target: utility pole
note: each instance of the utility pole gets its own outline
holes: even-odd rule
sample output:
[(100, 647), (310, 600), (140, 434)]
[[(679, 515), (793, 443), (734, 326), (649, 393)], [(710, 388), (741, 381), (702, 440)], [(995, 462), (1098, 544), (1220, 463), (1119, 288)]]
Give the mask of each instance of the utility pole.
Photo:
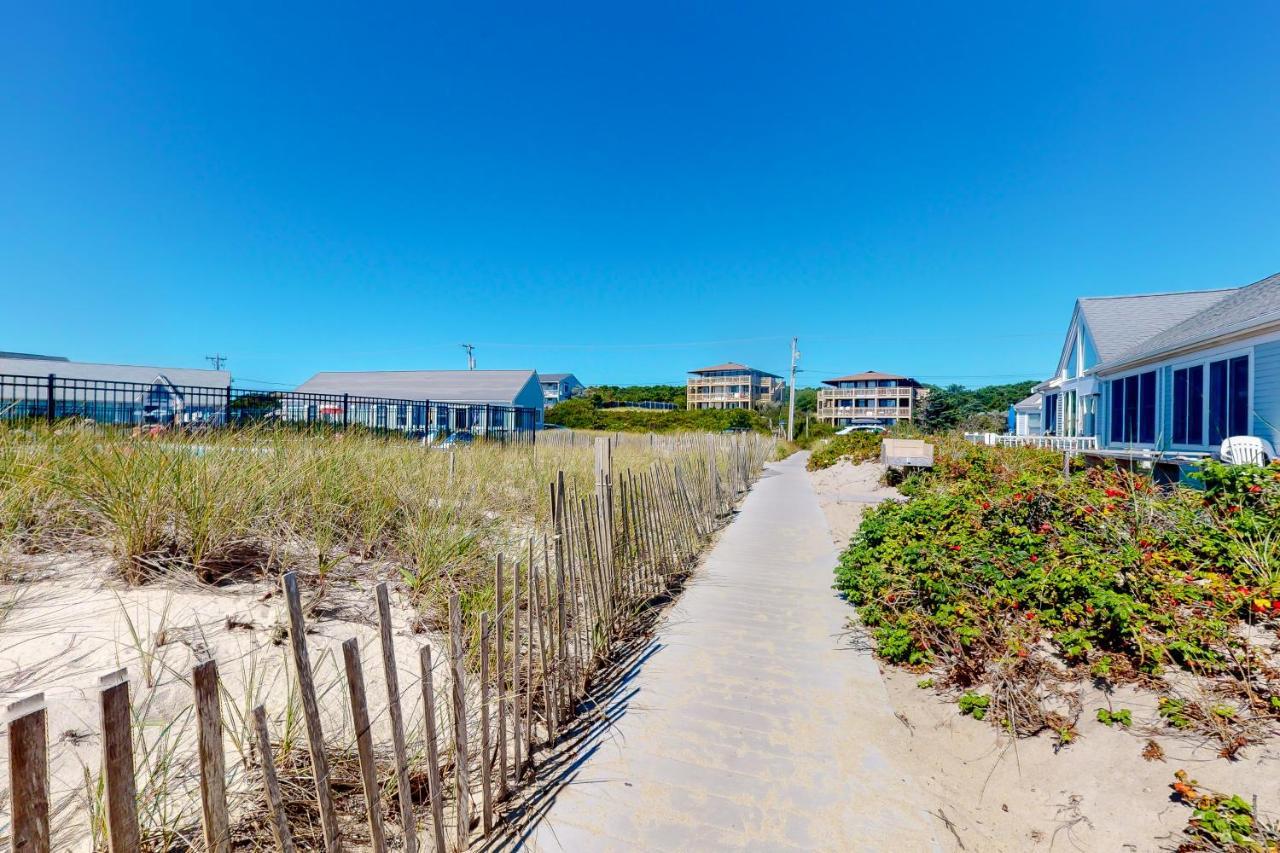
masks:
[(474, 345), (472, 344), (461, 344), (460, 346), (467, 351), (468, 365), (468, 370), (475, 370)]
[(791, 344), (790, 379), (788, 425), (787, 429), (788, 441), (794, 441), (795, 396), (796, 367), (800, 354), (797, 349), (798, 338), (793, 336)]
[(206, 360), (212, 364), (215, 371), (221, 371), (224, 363), (229, 359), (224, 355), (219, 353), (209, 356), (205, 356)]

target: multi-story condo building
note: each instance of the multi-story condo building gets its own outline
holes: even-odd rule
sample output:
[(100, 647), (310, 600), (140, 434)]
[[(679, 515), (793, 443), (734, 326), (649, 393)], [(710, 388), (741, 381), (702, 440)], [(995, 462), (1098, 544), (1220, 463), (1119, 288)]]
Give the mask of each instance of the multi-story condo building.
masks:
[(919, 405), (927, 392), (913, 379), (907, 377), (871, 371), (825, 380), (817, 395), (817, 419), (837, 427), (852, 426), (871, 426), (890, 427), (900, 422), (910, 422), (915, 419)]
[(785, 386), (782, 377), (738, 363), (726, 363), (691, 371), (687, 381), (687, 408), (691, 410), (698, 409), (745, 409), (781, 405)]

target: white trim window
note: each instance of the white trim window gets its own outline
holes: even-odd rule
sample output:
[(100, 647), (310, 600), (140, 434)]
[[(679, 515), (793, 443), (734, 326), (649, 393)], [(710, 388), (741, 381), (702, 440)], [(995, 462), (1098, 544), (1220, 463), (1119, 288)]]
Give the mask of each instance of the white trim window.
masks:
[(1251, 434), (1251, 351), (1217, 353), (1212, 357), (1177, 364), (1173, 367), (1172, 412), (1172, 442), (1175, 446), (1204, 448), (1219, 446), (1226, 437)]
[(1158, 408), (1158, 370), (1146, 371), (1110, 380), (1110, 410), (1109, 439), (1112, 444), (1139, 445), (1155, 445)]

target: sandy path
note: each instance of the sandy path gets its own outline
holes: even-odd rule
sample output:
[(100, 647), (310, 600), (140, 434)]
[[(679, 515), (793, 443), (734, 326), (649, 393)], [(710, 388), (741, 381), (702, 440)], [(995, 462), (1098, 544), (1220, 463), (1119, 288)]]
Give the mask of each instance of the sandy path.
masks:
[(937, 827), (899, 758), (908, 734), (893, 713), (875, 664), (868, 653), (842, 649), (841, 637), (850, 610), (831, 591), (831, 573), (836, 557), (825, 520), (804, 469), (804, 454), (770, 467), (661, 627), (644, 663), (621, 691), (623, 713), (581, 756), (567, 783), (525, 839), (531, 849), (572, 851), (709, 849), (938, 850)]

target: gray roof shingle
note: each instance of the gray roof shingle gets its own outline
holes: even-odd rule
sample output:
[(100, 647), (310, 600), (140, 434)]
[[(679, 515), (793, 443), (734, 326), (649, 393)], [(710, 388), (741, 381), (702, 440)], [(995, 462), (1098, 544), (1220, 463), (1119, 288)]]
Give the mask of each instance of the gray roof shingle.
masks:
[(427, 400), (449, 402), (512, 404), (523, 389), (537, 375), (531, 370), (421, 370), (405, 371), (319, 372), (295, 390), (306, 393), (349, 394), (405, 400)]
[(1078, 300), (1079, 309), (1091, 334), (1100, 362), (1106, 363), (1144, 343), (1156, 335), (1186, 320), (1227, 297), (1231, 289), (1127, 296), (1082, 298)]
[(1183, 319), (1162, 329), (1114, 356), (1102, 356), (1103, 363), (1126, 363), (1161, 354), (1233, 330), (1280, 317), (1280, 274), (1276, 274), (1248, 285), (1224, 291), (1210, 291), (1217, 296), (1207, 306)]
[(229, 371), (217, 371), (208, 369), (90, 363), (67, 361), (56, 361), (39, 358), (0, 358), (0, 374), (10, 375), (43, 376), (53, 373), (60, 377), (84, 380), (96, 380), (141, 383), (151, 383), (159, 377), (163, 377), (173, 385), (224, 388), (232, 382)]

